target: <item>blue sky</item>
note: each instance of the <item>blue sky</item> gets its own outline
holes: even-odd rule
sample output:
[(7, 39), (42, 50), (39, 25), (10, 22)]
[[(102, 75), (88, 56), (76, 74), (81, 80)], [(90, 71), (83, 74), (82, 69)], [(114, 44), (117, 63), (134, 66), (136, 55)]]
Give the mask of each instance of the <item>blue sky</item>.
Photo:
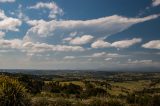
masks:
[(117, 70), (126, 69), (124, 70), (145, 69), (160, 69), (160, 23), (160, 0), (30, 0), (29, 2), (26, 0), (0, 0), (0, 68), (32, 69), (82, 69)]

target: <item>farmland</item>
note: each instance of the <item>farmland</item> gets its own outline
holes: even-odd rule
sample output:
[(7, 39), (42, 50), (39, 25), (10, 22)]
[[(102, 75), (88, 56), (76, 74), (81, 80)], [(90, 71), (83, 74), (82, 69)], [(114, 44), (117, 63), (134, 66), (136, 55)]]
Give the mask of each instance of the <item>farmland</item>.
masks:
[[(154, 72), (129, 72), (131, 73), (123, 72), (103, 72), (99, 71), (93, 72), (85, 71), (87, 72), (80, 72), (82, 71), (76, 72), (72, 71), (65, 73), (65, 71), (62, 75), (61, 72), (55, 72), (54, 74), (50, 75), (39, 75), (16, 73), (1, 73), (1, 81), (5, 77), (13, 79), (18, 81), (22, 85), (25, 87), (26, 91), (26, 95), (28, 95), (30, 99), (29, 100), (28, 105), (35, 106), (91, 106), (145, 106), (159, 106), (160, 95), (160, 73)], [(154, 105), (157, 104), (159, 105)]]

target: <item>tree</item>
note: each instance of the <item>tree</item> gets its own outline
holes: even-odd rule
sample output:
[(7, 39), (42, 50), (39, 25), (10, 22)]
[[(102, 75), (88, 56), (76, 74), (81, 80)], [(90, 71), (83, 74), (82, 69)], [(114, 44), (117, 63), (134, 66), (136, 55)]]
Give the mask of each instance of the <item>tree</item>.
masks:
[(22, 82), (27, 89), (28, 92), (34, 94), (40, 93), (44, 84), (44, 82), (43, 81), (38, 79), (34, 79), (30, 77), (27, 75), (22, 75), (21, 78), (20, 76), (18, 80)]
[(60, 83), (57, 81), (55, 82), (51, 81), (53, 82), (46, 83), (44, 87), (43, 86), (43, 90), (48, 91), (54, 93), (60, 93), (62, 91), (62, 87)]
[(71, 83), (68, 85), (64, 85), (63, 88), (63, 92), (67, 94), (81, 94), (79, 93), (83, 90), (82, 89), (79, 85), (76, 85)]

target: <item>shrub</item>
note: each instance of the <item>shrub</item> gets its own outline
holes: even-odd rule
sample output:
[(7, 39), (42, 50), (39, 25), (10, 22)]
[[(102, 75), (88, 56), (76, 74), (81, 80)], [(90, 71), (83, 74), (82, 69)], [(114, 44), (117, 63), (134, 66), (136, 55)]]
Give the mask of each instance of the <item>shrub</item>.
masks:
[(59, 82), (51, 82), (47, 85), (52, 88), (51, 89), (50, 91), (53, 93), (60, 93), (62, 89), (62, 88)]
[(90, 88), (92, 89), (87, 89), (86, 92), (87, 95), (90, 96), (103, 96), (107, 94), (107, 93), (104, 89), (100, 88)]
[(153, 95), (152, 102), (153, 106), (160, 106), (160, 95), (155, 95), (154, 97)]
[(20, 83), (18, 80), (11, 78), (10, 78), (6, 76), (0, 76), (0, 106), (25, 106), (29, 105), (29, 99), (26, 97), (28, 97), (26, 91), (25, 87), (21, 84)]
[(68, 85), (64, 85), (63, 88), (63, 92), (66, 94), (80, 94), (82, 90), (82, 88), (78, 85), (76, 85), (71, 83)]
[(153, 98), (147, 95), (141, 95), (139, 96), (138, 96), (136, 100), (137, 101), (137, 105), (138, 104), (141, 106), (150, 106), (151, 98)]
[(127, 101), (127, 103), (132, 104), (136, 103), (136, 95), (134, 94), (128, 94), (126, 99)]
[(21, 76), (17, 79), (22, 82), (27, 89), (27, 92), (34, 94), (40, 93), (42, 91), (42, 87), (44, 84), (44, 82), (42, 80), (34, 79), (28, 76), (28, 75), (25, 75)]

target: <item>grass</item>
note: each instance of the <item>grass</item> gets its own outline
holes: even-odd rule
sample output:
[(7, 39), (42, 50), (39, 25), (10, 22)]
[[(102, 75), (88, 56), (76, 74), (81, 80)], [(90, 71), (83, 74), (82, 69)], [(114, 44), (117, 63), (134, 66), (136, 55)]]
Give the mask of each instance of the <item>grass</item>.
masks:
[(119, 86), (120, 87), (130, 89), (128, 90), (133, 91), (140, 90), (149, 85), (150, 82), (142, 80), (143, 81), (134, 81), (120, 82), (112, 82), (110, 83), (114, 86)]
[(72, 84), (78, 85), (84, 88), (85, 86), (85, 84), (81, 81), (68, 81), (64, 82), (60, 82), (60, 84), (64, 85), (65, 84), (74, 83)]

